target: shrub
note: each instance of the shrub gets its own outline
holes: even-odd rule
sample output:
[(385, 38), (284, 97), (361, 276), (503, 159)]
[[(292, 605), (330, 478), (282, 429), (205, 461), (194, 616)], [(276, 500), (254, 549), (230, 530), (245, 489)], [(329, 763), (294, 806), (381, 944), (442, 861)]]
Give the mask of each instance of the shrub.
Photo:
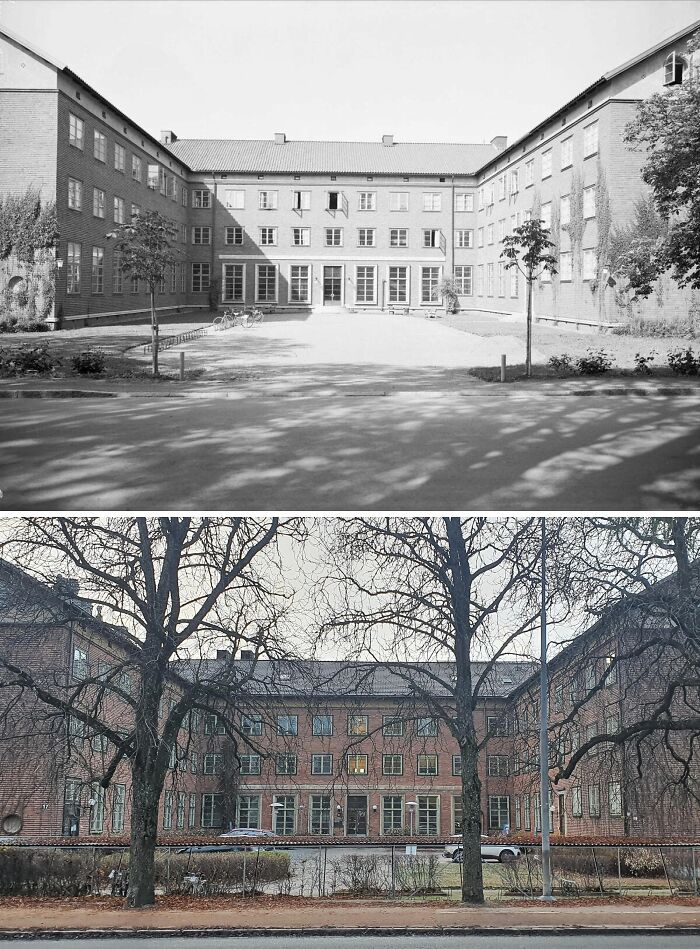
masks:
[(569, 373), (574, 371), (574, 366), (572, 358), (569, 354), (564, 353), (564, 354), (551, 356), (548, 362), (548, 366), (558, 373)]
[(622, 851), (621, 856), (621, 867), (623, 872), (630, 876), (654, 877), (663, 875), (663, 863), (659, 851), (648, 848), (636, 848)]
[(27, 849), (14, 846), (0, 849), (0, 895), (5, 896), (29, 895), (47, 897), (63, 897), (83, 895), (92, 892), (95, 887), (94, 862), (92, 853), (85, 851), (66, 851), (50, 849)]
[(652, 351), (650, 354), (645, 356), (639, 353), (636, 353), (634, 358), (635, 364), (634, 373), (640, 375), (652, 375), (652, 370), (649, 364), (654, 361), (656, 355), (657, 355), (656, 351)]
[(674, 374), (681, 375), (696, 375), (700, 369), (700, 355), (696, 356), (689, 346), (686, 350), (678, 350), (669, 352), (667, 358), (668, 364)]
[(594, 351), (589, 349), (586, 354), (578, 359), (576, 363), (576, 367), (579, 373), (586, 375), (597, 375), (606, 373), (612, 368), (613, 362), (611, 357), (602, 350)]
[(0, 333), (14, 333), (18, 321), (16, 316), (7, 314), (0, 319)]
[(60, 365), (60, 361), (51, 354), (47, 344), (32, 344), (26, 343), (15, 349), (0, 349), (0, 373), (7, 375), (19, 375), (29, 372), (49, 373)]
[(36, 319), (26, 319), (18, 321), (15, 326), (14, 332), (49, 332), (49, 325), (42, 319), (34, 318)]
[(83, 375), (95, 375), (104, 372), (106, 365), (106, 356), (101, 350), (87, 350), (74, 355), (71, 360), (71, 366), (74, 372)]

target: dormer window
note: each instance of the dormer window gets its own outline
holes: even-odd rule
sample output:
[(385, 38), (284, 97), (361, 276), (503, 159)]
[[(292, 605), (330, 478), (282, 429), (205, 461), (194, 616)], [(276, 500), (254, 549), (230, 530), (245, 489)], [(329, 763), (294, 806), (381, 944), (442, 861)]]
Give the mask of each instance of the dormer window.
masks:
[(664, 68), (664, 85), (678, 85), (682, 83), (687, 73), (688, 66), (687, 59), (674, 51), (666, 58)]

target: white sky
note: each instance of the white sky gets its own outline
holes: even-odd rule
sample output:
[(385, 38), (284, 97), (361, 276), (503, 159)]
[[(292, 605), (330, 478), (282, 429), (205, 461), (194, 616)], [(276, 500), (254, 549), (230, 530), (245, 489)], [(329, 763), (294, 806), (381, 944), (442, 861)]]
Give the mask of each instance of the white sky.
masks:
[(262, 0), (239, 2), (225, 0), (0, 0), (0, 21), (66, 65), (152, 134), (170, 127), (182, 138), (269, 138), (278, 130), (295, 139), (379, 140), (383, 133), (393, 133), (397, 140), (481, 142), (503, 133), (512, 141), (609, 70), (700, 17), (700, 0), (527, 0), (479, 2), (444, 0)]

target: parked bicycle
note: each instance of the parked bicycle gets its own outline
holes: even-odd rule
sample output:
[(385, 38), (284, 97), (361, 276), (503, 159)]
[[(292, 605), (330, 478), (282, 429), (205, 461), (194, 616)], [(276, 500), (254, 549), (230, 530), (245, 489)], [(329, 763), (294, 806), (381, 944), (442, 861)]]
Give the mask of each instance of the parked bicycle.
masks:
[(214, 319), (213, 326), (215, 330), (222, 330), (237, 326), (242, 326), (248, 328), (262, 322), (264, 314), (260, 309), (246, 309), (238, 311), (231, 309), (226, 309), (222, 315)]

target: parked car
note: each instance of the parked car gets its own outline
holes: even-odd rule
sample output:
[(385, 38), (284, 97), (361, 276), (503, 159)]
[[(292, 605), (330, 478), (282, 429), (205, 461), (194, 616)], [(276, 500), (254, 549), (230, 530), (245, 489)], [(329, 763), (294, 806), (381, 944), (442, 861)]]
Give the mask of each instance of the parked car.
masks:
[[(481, 860), (492, 859), (504, 863), (518, 859), (522, 855), (519, 847), (513, 845), (493, 842), (486, 835), (482, 835), (481, 852)], [(461, 838), (460, 842), (446, 845), (444, 852), (445, 856), (451, 858), (453, 862), (460, 863), (463, 861)]]
[(277, 836), (274, 831), (255, 828), (234, 828), (220, 835), (221, 838), (244, 837), (272, 837)]
[(274, 832), (257, 828), (234, 828), (218, 836), (222, 841), (227, 840), (232, 843), (192, 845), (178, 849), (178, 853), (240, 852), (244, 851), (277, 849), (272, 847), (266, 847), (249, 843), (233, 843), (237, 838), (266, 838), (276, 836)]

